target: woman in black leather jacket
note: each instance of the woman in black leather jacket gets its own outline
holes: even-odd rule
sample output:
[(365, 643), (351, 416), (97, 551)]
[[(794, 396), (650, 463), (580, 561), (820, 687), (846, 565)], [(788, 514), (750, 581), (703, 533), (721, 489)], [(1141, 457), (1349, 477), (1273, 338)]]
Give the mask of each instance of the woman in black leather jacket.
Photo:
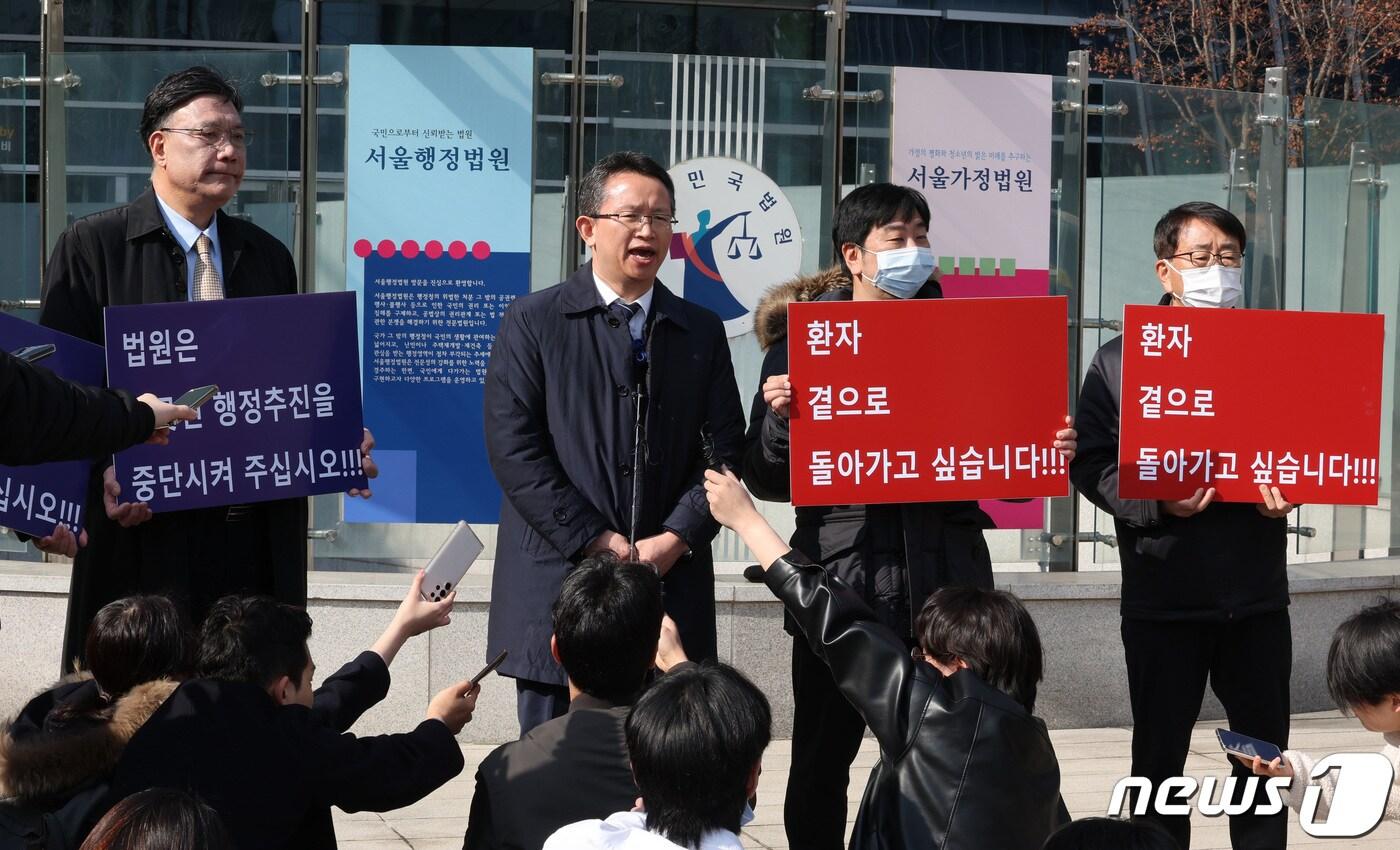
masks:
[(966, 587), (943, 588), (926, 601), (915, 626), (922, 658), (911, 657), (902, 640), (880, 622), (855, 592), (786, 544), (763, 519), (732, 473), (706, 472), (706, 488), (713, 517), (739, 534), (765, 569), (765, 581), (806, 636), (814, 652), (828, 664), (841, 691), (862, 716), (880, 744), (881, 760), (870, 776), (850, 841), (851, 850), (993, 848), (1000, 850), (1038, 850), (1049, 835), (1069, 819), (1059, 793), (1059, 767), (1044, 723), (1032, 715), (1036, 686), (1041, 677), (1042, 652), (1034, 622), (1012, 594)]

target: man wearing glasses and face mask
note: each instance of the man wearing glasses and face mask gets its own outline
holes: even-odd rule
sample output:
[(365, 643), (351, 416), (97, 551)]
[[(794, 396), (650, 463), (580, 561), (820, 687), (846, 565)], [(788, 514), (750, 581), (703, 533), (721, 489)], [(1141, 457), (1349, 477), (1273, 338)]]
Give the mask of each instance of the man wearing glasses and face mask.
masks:
[[(755, 314), (755, 333), (766, 353), (759, 387), (752, 404), (743, 465), (744, 481), (754, 496), (770, 501), (791, 500), (788, 414), (793, 390), (788, 379), (787, 310), (792, 301), (858, 301), (942, 298), (928, 233), (929, 209), (923, 196), (911, 188), (879, 182), (856, 188), (842, 200), (835, 213), (832, 238), (839, 264), (811, 277), (800, 278), (768, 291)], [(854, 588), (873, 609), (878, 619), (914, 647), (913, 615), (936, 589), (954, 584), (992, 589), (992, 565), (982, 531), (995, 526), (974, 501), (937, 503), (798, 507), (791, 545)], [(849, 770), (866, 728), (863, 719), (840, 693), (830, 671), (789, 620), (788, 631), (794, 635), (792, 675), (795, 708), (792, 761), (787, 788), (784, 821), (790, 845), (807, 850), (838, 850), (844, 846)], [(1055, 446), (1071, 457), (1076, 433), (1069, 428), (1057, 432)], [(955, 416), (960, 399), (938, 400), (939, 415)], [(930, 365), (936, 364), (936, 348), (930, 345)]]
[[(1076, 489), (1114, 519), (1122, 565), (1121, 626), (1134, 722), (1131, 775), (1150, 778), (1154, 788), (1168, 778), (1181, 776), (1208, 679), (1225, 710), (1231, 730), (1287, 747), (1291, 643), (1285, 563), (1286, 515), (1292, 507), (1276, 487), (1260, 486), (1264, 504), (1218, 503), (1213, 488), (1204, 488), (1178, 503), (1121, 499), (1118, 495), (1118, 436), (1123, 338), (1105, 343), (1095, 355), (1081, 390), (1077, 415), (1080, 450), (1069, 471)], [(1242, 263), (1246, 239), (1245, 228), (1234, 215), (1213, 203), (1193, 202), (1172, 209), (1157, 223), (1154, 239), (1156, 277), (1165, 291), (1159, 304), (1198, 308), (1243, 308)], [(1283, 847), (1287, 838), (1285, 814), (1269, 816), (1230, 816), (1231, 839), (1235, 849)], [(1190, 847), (1189, 816), (1158, 817), (1183, 849)], [(1249, 778), (1251, 770), (1231, 760), (1235, 775)]]
[[(78, 219), (57, 241), (46, 272), (39, 323), (99, 345), (104, 341), (103, 309), (108, 306), (296, 294), (298, 286), (290, 251), (271, 233), (221, 210), (240, 189), (254, 133), (243, 126), (241, 97), (233, 84), (209, 67), (192, 67), (166, 76), (147, 94), (138, 131), (151, 160), (150, 186), (128, 204)], [(153, 516), (147, 504), (121, 502), (121, 491), (109, 464), (96, 465), (88, 503), (90, 545), (78, 554), (74, 565), (62, 666), (81, 655), (88, 623), (102, 606), (117, 598), (137, 593), (166, 593), (183, 606), (191, 622), (198, 623), (214, 600), (228, 594), (265, 594), (297, 607), (306, 605), (307, 499), (285, 499), (238, 506), (194, 509)], [(367, 453), (373, 442), (365, 432), (365, 469), (370, 478), (378, 474)]]

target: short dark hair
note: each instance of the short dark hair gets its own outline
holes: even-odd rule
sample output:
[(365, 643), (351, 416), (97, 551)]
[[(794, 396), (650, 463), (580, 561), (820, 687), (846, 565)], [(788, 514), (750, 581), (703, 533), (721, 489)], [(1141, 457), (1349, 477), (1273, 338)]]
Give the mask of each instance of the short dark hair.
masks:
[(97, 689), (88, 696), (65, 701), (51, 711), (45, 722), (56, 729), (72, 724), (111, 718), (116, 701), (138, 685), (161, 679), (181, 680), (188, 675), (193, 655), (193, 639), (179, 608), (165, 596), (137, 595), (116, 600), (102, 607), (89, 625), (84, 648), (86, 669), (92, 673)]
[[(857, 187), (841, 200), (835, 212), (832, 228), (833, 256), (840, 258), (843, 246), (849, 243), (862, 246), (872, 230), (898, 220), (906, 220), (912, 215), (917, 215), (927, 227), (932, 220), (926, 198), (915, 189), (890, 183), (873, 183)], [(843, 261), (840, 268), (846, 269)]]
[(1245, 250), (1247, 237), (1245, 227), (1233, 213), (1213, 203), (1207, 202), (1189, 202), (1171, 209), (1159, 219), (1154, 231), (1154, 254), (1159, 259), (1167, 259), (1176, 253), (1181, 230), (1192, 221), (1200, 220), (1215, 226), (1237, 242), (1241, 251)]
[(654, 663), (664, 613), (659, 575), (650, 565), (620, 560), (609, 553), (586, 559), (565, 578), (552, 610), (553, 630), (561, 661), (570, 681), (584, 693), (620, 705), (630, 704), (641, 690)]
[(659, 678), (635, 704), (625, 724), (626, 738), (633, 774), (647, 810), (647, 829), (683, 847), (696, 848), (705, 833), (719, 828), (737, 833), (748, 796), (747, 780), (769, 742), (771, 734), (771, 709), (763, 693), (737, 670), (715, 661), (700, 666), (678, 669)]
[(202, 626), (196, 673), (201, 677), (268, 687), (284, 675), (299, 683), (310, 658), (307, 644), (313, 622), (303, 609), (263, 596), (228, 596), (214, 603)]
[(661, 165), (649, 156), (633, 151), (622, 151), (609, 154), (596, 162), (580, 181), (578, 193), (578, 211), (580, 215), (593, 216), (599, 212), (604, 199), (606, 185), (609, 179), (620, 173), (635, 173), (658, 180), (664, 185), (670, 198), (673, 213), (675, 208), (675, 190), (671, 177)]
[(1073, 821), (1052, 834), (1043, 845), (1042, 850), (1179, 850), (1179, 846), (1175, 840), (1165, 829), (1155, 822), (1147, 820), (1131, 821), (1105, 817), (1092, 817)]
[(126, 797), (104, 815), (81, 845), (80, 850), (233, 850), (232, 840), (218, 813), (190, 792), (168, 788), (150, 788)]
[(207, 66), (195, 66), (171, 74), (159, 81), (146, 97), (139, 127), (143, 147), (148, 147), (151, 134), (163, 126), (170, 115), (194, 99), (203, 96), (214, 96), (226, 101), (241, 113), (243, 106), (242, 98), (232, 81), (217, 71)]
[(1336, 628), (1329, 650), (1327, 665), (1327, 683), (1330, 694), (1339, 708), (1345, 711), (1354, 706), (1377, 704), (1392, 694), (1400, 694), (1400, 601), (1384, 597), (1375, 604), (1364, 608), (1349, 617)]
[(915, 631), (925, 654), (947, 665), (960, 658), (984, 682), (1004, 692), (1032, 713), (1038, 684), (1043, 677), (1043, 654), (1037, 628), (1029, 613), (1017, 597), (1005, 591), (983, 589), (967, 586), (951, 586), (939, 589), (926, 600), (916, 620)]
[(102, 691), (112, 697), (123, 695), (136, 685), (162, 678), (180, 679), (189, 672), (193, 643), (188, 627), (177, 606), (167, 597), (156, 595), (138, 595), (120, 599), (103, 606), (94, 617), (89, 627), (85, 644), (86, 665)]

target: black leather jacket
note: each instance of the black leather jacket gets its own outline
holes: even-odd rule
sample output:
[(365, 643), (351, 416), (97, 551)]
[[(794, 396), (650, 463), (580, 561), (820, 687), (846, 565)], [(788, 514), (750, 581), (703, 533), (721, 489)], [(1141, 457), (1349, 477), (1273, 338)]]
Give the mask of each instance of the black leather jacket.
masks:
[(920, 850), (927, 847), (943, 850), (1039, 850), (1046, 838), (1069, 818), (1059, 796), (1060, 776), (1056, 757), (1044, 723), (1011, 698), (965, 669), (946, 679), (930, 664), (914, 660), (899, 637), (877, 621), (871, 609), (843, 582), (794, 551), (770, 566), (765, 583), (783, 602), (817, 654), (829, 665), (839, 688), (864, 719), (880, 744), (881, 758), (871, 775), (856, 818), (850, 850)]

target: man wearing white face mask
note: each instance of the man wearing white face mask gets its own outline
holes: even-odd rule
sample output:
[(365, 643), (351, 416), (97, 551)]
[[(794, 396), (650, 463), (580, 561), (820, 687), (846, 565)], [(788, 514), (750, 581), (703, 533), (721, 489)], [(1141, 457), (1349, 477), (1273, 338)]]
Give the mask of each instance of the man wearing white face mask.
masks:
[[(1118, 496), (1118, 436), (1123, 338), (1117, 337), (1097, 351), (1081, 389), (1076, 421), (1080, 432), (1079, 451), (1069, 470), (1074, 485), (1085, 497), (1114, 517), (1122, 563), (1121, 628), (1134, 721), (1131, 775), (1149, 778), (1155, 787), (1168, 778), (1181, 776), (1208, 680), (1227, 713), (1229, 729), (1287, 747), (1291, 642), (1286, 571), (1286, 515), (1292, 508), (1277, 487), (1259, 487), (1265, 504), (1217, 503), (1214, 488), (1198, 490), (1192, 497), (1175, 503), (1124, 499)], [(1160, 304), (1193, 307), (1243, 307), (1241, 265), (1246, 239), (1245, 228), (1234, 215), (1213, 203), (1193, 202), (1174, 208), (1158, 222), (1154, 237), (1156, 275), (1165, 292)], [(1230, 832), (1234, 849), (1284, 847), (1287, 823), (1283, 813), (1271, 816), (1231, 815)], [(1189, 816), (1155, 816), (1184, 849), (1189, 848)], [(1250, 769), (1233, 763), (1235, 775), (1248, 778)], [(1261, 784), (1255, 802), (1265, 800)]]
[[(835, 213), (832, 238), (839, 265), (775, 287), (766, 294), (755, 314), (755, 333), (766, 354), (746, 436), (742, 479), (756, 497), (770, 501), (790, 501), (789, 409), (792, 392), (788, 378), (787, 307), (793, 301), (857, 301), (942, 298), (928, 235), (929, 209), (923, 196), (911, 188), (881, 183), (858, 187), (842, 200)], [(854, 589), (873, 610), (877, 619), (914, 647), (913, 615), (936, 589), (954, 584), (992, 589), (992, 565), (982, 531), (994, 524), (974, 501), (931, 503), (801, 507), (796, 510), (796, 529), (790, 543)], [(817, 657), (790, 619), (786, 629), (794, 635), (792, 675), (795, 708), (791, 768), (786, 792), (785, 825), (790, 846), (807, 850), (840, 850), (844, 845), (848, 773), (866, 727), (862, 718), (839, 691), (827, 664)], [(1075, 432), (1068, 428), (1057, 432), (1055, 446), (1072, 457)], [(945, 410), (954, 416), (960, 399), (950, 399)]]

